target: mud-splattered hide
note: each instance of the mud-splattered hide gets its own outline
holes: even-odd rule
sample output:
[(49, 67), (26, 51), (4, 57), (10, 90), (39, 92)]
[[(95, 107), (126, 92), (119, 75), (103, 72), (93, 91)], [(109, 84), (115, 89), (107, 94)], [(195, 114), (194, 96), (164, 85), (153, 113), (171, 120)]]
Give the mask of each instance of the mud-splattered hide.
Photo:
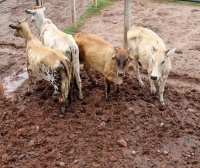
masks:
[(90, 68), (94, 69), (100, 72), (104, 75), (106, 88), (106, 97), (107, 99), (107, 95), (110, 91), (110, 83), (112, 82), (117, 85), (118, 89), (118, 85), (122, 83), (122, 78), (125, 74), (125, 71), (127, 66), (130, 61), (131, 58), (129, 57), (130, 53), (130, 50), (126, 50), (114, 47), (101, 38), (93, 34), (87, 33), (77, 33), (74, 38), (79, 47), (80, 58), (80, 62), (84, 64), (84, 68), (86, 71), (89, 77), (92, 81), (94, 83), (96, 83), (96, 81), (92, 76), (90, 70)]
[(150, 84), (151, 93), (155, 93), (156, 92), (156, 88), (154, 82), (155, 81), (157, 81), (159, 85), (160, 103), (164, 105), (165, 104), (164, 102), (163, 95), (165, 83), (167, 79), (169, 73), (171, 69), (171, 65), (170, 56), (174, 54), (175, 50), (175, 49), (170, 50), (166, 50), (166, 47), (162, 39), (155, 33), (151, 30), (146, 28), (140, 27), (133, 27), (128, 31), (127, 35), (128, 43), (130, 47), (132, 47), (131, 57), (134, 59), (134, 66), (136, 70), (138, 79), (140, 86), (144, 85), (141, 79), (139, 69), (139, 63), (143, 63), (141, 64), (147, 67), (147, 68)]
[(61, 105), (62, 112), (64, 112), (65, 108), (68, 104), (68, 99), (70, 102), (70, 86), (71, 74), (72, 68), (70, 60), (69, 60), (62, 54), (60, 50), (54, 49), (52, 49), (43, 45), (32, 33), (27, 21), (21, 21), (16, 25), (11, 24), (9, 27), (16, 30), (14, 35), (17, 37), (21, 37), (25, 39), (26, 45), (26, 56), (27, 70), (29, 75), (28, 84), (28, 92), (31, 92), (32, 77), (33, 75), (40, 78), (50, 82), (54, 87), (55, 91), (54, 92), (54, 96), (57, 96)]
[(80, 71), (79, 54), (79, 50), (77, 45), (72, 35), (68, 34), (65, 33), (61, 31), (54, 25), (50, 19), (46, 18), (45, 17), (44, 12), (46, 9), (45, 7), (37, 6), (33, 9), (28, 9), (24, 11), (28, 14), (31, 14), (32, 16), (31, 20), (36, 22), (36, 25), (39, 31), (40, 38), (43, 44), (51, 48), (58, 49), (72, 62), (73, 66), (73, 73), (76, 83), (77, 86), (79, 90), (79, 99), (83, 99), (82, 90), (82, 84), (80, 76)]

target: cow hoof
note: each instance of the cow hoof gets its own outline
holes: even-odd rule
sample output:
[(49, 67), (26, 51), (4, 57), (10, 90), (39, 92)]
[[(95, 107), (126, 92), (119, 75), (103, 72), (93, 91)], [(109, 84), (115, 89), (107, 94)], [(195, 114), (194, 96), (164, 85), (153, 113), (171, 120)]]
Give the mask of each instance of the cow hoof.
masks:
[(65, 114), (65, 107), (61, 107), (61, 114)]
[(54, 102), (58, 102), (59, 101), (58, 94), (54, 94), (52, 95), (53, 99)]
[(83, 95), (79, 95), (79, 100), (83, 100)]
[(92, 81), (92, 83), (95, 87), (98, 83), (96, 81)]
[(29, 96), (33, 93), (27, 91), (26, 93), (25, 91), (25, 96)]
[(108, 102), (110, 101), (110, 98), (105, 98), (105, 101)]
[(166, 106), (164, 102), (163, 101), (161, 102), (160, 103), (161, 106)]
[(141, 86), (139, 87), (143, 88), (144, 87), (144, 83), (142, 82), (138, 84)]

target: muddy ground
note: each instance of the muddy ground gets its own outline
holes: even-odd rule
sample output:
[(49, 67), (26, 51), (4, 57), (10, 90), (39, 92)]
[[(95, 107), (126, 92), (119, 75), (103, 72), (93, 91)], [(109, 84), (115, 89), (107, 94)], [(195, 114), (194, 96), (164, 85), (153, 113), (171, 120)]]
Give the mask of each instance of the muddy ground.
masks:
[[(97, 86), (93, 86), (82, 68), (81, 73), (84, 98), (83, 102), (78, 100), (78, 91), (72, 86), (72, 102), (65, 115), (61, 115), (59, 104), (52, 99), (53, 89), (44, 81), (35, 79), (33, 92), (30, 96), (25, 95), (26, 87), (26, 78), (24, 54), (24, 41), (13, 36), (13, 31), (8, 28), (9, 24), (24, 18), (24, 9), (31, 8), (35, 3), (14, 0), (1, 2), (1, 9), (0, 70), (5, 90), (6, 98), (0, 102), (0, 168), (44, 168), (48, 167), (85, 168), (147, 168), (151, 167), (158, 168), (200, 168), (200, 65), (199, 49), (200, 25), (200, 11), (199, 7), (190, 6), (171, 3), (161, 3), (145, 0), (137, 0), (133, 1), (132, 25), (141, 25), (152, 29), (162, 37), (168, 48), (178, 48), (177, 53), (172, 56), (172, 71), (166, 84), (164, 96), (166, 107), (159, 106), (158, 95), (150, 95), (149, 84), (146, 78), (146, 69), (142, 69), (145, 88), (140, 88), (131, 67), (117, 95), (112, 88), (109, 100), (105, 102), (104, 95), (104, 84), (102, 75), (97, 72), (93, 71), (94, 76), (99, 80)], [(109, 7), (103, 9), (101, 15), (90, 18), (83, 27), (82, 31), (94, 33), (116, 46), (122, 46), (123, 32), (123, 1), (120, 0)], [(54, 21), (59, 28), (63, 29), (69, 20), (59, 21), (55, 18), (63, 18), (62, 6), (56, 6), (52, 4), (63, 4), (63, 0), (46, 3), (52, 13), (48, 9), (46, 15)], [(128, 144), (123, 147), (117, 142), (124, 139)], [(34, 23), (30, 23), (34, 33), (37, 34)]]

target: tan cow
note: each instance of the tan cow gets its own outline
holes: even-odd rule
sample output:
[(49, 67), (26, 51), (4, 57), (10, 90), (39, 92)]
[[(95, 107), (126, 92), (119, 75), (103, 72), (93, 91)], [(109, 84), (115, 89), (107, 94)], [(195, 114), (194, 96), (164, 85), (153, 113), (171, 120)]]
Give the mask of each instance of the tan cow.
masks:
[(110, 86), (111, 82), (112, 82), (117, 85), (116, 90), (117, 92), (119, 89), (118, 85), (122, 83), (122, 78), (125, 74), (126, 69), (128, 64), (131, 60), (129, 56), (130, 52), (131, 49), (127, 50), (122, 49), (113, 47), (113, 46), (108, 43), (101, 38), (93, 34), (85, 33), (77, 33), (74, 38), (79, 48), (79, 51), (80, 63), (84, 63), (84, 68), (86, 71), (89, 77), (93, 82), (94, 83), (96, 83), (91, 74), (90, 69), (91, 68), (103, 73), (105, 79), (106, 87), (106, 97), (107, 99), (107, 95), (110, 91)]
[(156, 93), (156, 88), (154, 82), (155, 81), (157, 81), (159, 86), (160, 103), (164, 105), (164, 101), (163, 96), (165, 83), (167, 79), (169, 73), (171, 69), (171, 65), (170, 56), (175, 53), (175, 49), (170, 50), (166, 50), (166, 47), (162, 39), (155, 33), (151, 30), (146, 28), (140, 27), (132, 27), (128, 32), (127, 36), (129, 47), (130, 45), (132, 47), (132, 51), (131, 55), (134, 59), (134, 65), (136, 69), (139, 82), (140, 86), (144, 85), (141, 79), (139, 69), (139, 65), (137, 64), (141, 63), (147, 67), (148, 74), (150, 83), (150, 89), (152, 94)]
[(29, 77), (28, 82), (28, 92), (32, 91), (31, 90), (32, 79), (32, 75), (48, 81), (53, 85), (55, 90), (54, 92), (54, 96), (58, 96), (61, 107), (62, 112), (65, 112), (65, 108), (68, 104), (68, 99), (70, 102), (70, 86), (71, 74), (72, 68), (71, 61), (63, 55), (61, 51), (57, 49), (52, 49), (43, 45), (32, 33), (27, 21), (21, 21), (16, 25), (12, 25), (14, 24), (9, 25), (9, 27), (16, 30), (14, 36), (24, 38), (26, 43), (26, 55), (27, 69)]

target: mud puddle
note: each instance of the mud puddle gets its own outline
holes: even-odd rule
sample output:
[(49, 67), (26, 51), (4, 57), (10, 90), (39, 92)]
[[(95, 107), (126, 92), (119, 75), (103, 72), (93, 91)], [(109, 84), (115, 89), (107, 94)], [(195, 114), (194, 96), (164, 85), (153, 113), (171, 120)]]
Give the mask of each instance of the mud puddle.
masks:
[(5, 77), (2, 81), (4, 86), (4, 89), (5, 97), (10, 98), (12, 97), (12, 93), (20, 87), (28, 77), (28, 74), (26, 70), (25, 71), (25, 67), (22, 72), (18, 74), (15, 73), (17, 72), (14, 72), (10, 75)]

